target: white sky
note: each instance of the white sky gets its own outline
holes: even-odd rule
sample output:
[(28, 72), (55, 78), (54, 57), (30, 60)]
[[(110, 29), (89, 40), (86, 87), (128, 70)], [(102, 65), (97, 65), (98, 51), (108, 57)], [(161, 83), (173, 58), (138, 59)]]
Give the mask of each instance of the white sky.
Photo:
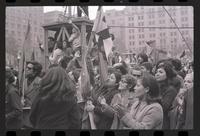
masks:
[[(64, 11), (65, 9), (65, 7), (63, 6), (44, 6), (44, 12), (55, 11), (55, 10), (60, 11)], [(96, 13), (98, 6), (89, 6), (89, 15), (90, 19), (94, 19), (96, 17)], [(103, 9), (104, 11), (114, 9), (119, 10), (123, 10), (121, 9), (125, 8), (125, 6), (103, 6)], [(74, 11), (74, 6), (72, 6), (72, 14)], [(75, 12), (76, 14), (76, 9)]]

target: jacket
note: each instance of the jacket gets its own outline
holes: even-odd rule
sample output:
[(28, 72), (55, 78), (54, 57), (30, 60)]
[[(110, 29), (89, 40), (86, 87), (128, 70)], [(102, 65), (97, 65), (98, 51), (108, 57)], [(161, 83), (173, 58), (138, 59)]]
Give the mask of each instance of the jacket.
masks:
[(163, 83), (165, 84), (160, 84), (160, 88), (161, 100), (161, 105), (163, 109), (164, 114), (163, 123), (163, 129), (170, 129), (170, 120), (169, 113), (172, 109), (172, 105), (178, 92), (174, 86), (170, 85)]
[(9, 85), (8, 85), (6, 93), (6, 121), (5, 125), (6, 123), (6, 128), (9, 129), (20, 129), (22, 126), (22, 108), (21, 99), (19, 93), (19, 91), (11, 84)]
[(33, 104), (30, 115), (30, 121), (35, 129), (80, 129), (81, 127), (81, 121), (79, 108), (76, 100), (74, 96), (74, 101), (69, 102), (71, 103), (65, 102), (61, 102), (57, 103), (55, 102), (51, 99), (41, 99), (39, 95), (38, 95)]
[(130, 112), (125, 114), (120, 120), (118, 118), (118, 124), (113, 124), (117, 122), (113, 122), (112, 127), (112, 129), (162, 129), (163, 119), (163, 111), (161, 105), (158, 103), (146, 104), (148, 103), (144, 102), (135, 101), (131, 107), (131, 108)]

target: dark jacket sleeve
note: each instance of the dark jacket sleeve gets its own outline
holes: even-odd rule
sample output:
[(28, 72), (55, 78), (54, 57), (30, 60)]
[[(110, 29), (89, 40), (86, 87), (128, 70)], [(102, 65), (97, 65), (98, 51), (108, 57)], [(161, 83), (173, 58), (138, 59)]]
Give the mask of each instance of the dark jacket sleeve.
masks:
[(180, 113), (179, 114), (178, 121), (178, 125), (177, 129), (183, 129), (185, 124), (186, 116), (186, 108), (187, 102), (185, 97), (187, 97), (187, 92), (185, 96), (184, 97), (184, 101), (182, 106), (181, 104), (181, 108), (182, 112)]
[(69, 117), (71, 125), (70, 124), (70, 129), (81, 129), (81, 116), (78, 106), (76, 102), (75, 101), (72, 105), (72, 107), (70, 111), (69, 112)]
[(34, 128), (36, 124), (37, 117), (39, 113), (38, 108), (39, 110), (40, 96), (41, 95), (37, 95), (34, 101), (33, 102), (30, 113), (30, 118), (29, 116), (30, 121), (33, 126)]
[(9, 93), (8, 99), (11, 104), (11, 105), (14, 110), (11, 112), (7, 114), (6, 115), (7, 120), (14, 118), (18, 118), (22, 113), (22, 106), (20, 97), (18, 93), (17, 94), (17, 90), (14, 91), (11, 91), (13, 92)]
[(163, 108), (164, 113), (169, 111), (176, 96), (177, 92), (175, 88), (170, 86), (166, 91), (164, 95), (163, 95), (161, 100), (161, 104)]

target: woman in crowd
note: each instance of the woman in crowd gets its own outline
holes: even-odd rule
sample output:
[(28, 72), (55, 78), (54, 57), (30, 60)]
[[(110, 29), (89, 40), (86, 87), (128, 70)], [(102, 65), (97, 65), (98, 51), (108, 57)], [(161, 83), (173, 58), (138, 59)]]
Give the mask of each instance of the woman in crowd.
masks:
[(165, 61), (161, 63), (160, 63), (157, 68), (156, 72), (155, 77), (159, 84), (160, 91), (161, 97), (161, 104), (163, 108), (164, 115), (163, 124), (163, 129), (169, 129), (170, 127), (170, 120), (169, 113), (172, 107), (172, 104), (175, 99), (176, 96), (179, 90), (178, 91), (175, 85), (174, 87), (174, 83), (172, 81), (178, 80), (174, 78), (176, 77), (176, 75), (175, 71), (173, 69), (171, 64), (166, 61)]
[(22, 107), (21, 100), (19, 92), (16, 88), (14, 84), (13, 83), (15, 80), (14, 75), (10, 69), (6, 69), (6, 99), (5, 97), (6, 105), (6, 119), (5, 117), (6, 123), (6, 128), (9, 129), (20, 129), (22, 126)]
[(108, 79), (104, 86), (98, 90), (97, 90), (93, 96), (94, 102), (93, 104), (95, 105), (94, 111), (95, 115), (95, 122), (98, 129), (109, 129), (111, 127), (112, 121), (113, 119), (107, 116), (105, 116), (101, 110), (101, 105), (97, 100), (99, 96), (103, 97), (107, 102), (109, 104), (111, 103), (111, 99), (112, 101), (114, 95), (118, 93), (118, 90), (119, 82), (121, 79), (121, 73), (117, 71), (115, 69), (108, 75)]
[(178, 129), (193, 129), (193, 119), (194, 121), (193, 115), (194, 111), (193, 113), (194, 108), (193, 105), (194, 98), (192, 97), (194, 97), (193, 92), (193, 75), (194, 77), (193, 73), (188, 73), (190, 74), (187, 74), (184, 80), (184, 90), (186, 90), (181, 92), (184, 93), (183, 97), (180, 97), (179, 100), (179, 105), (181, 105), (179, 113), (179, 118), (177, 126)]
[[(111, 112), (109, 113), (115, 112), (114, 116), (117, 117), (117, 120), (114, 120), (111, 128), (114, 129), (160, 129), (162, 128), (163, 118), (163, 111), (161, 105), (157, 102), (159, 102), (159, 88), (157, 82), (154, 77), (149, 74), (144, 74), (141, 78), (137, 80), (137, 84), (134, 88), (135, 92), (134, 95), (135, 99), (134, 102), (130, 108), (123, 104), (125, 103), (118, 103), (118, 104), (114, 106), (112, 110), (109, 109), (107, 105), (102, 102), (105, 112)], [(126, 85), (128, 89), (129, 88), (130, 88), (132, 84), (126, 83), (124, 81), (124, 85), (122, 83), (121, 88)], [(123, 77), (121, 81), (125, 80), (124, 79)]]
[[(128, 75), (123, 75), (121, 81), (119, 83), (119, 88), (118, 86), (119, 92), (116, 94), (115, 94), (111, 102), (107, 101), (104, 97), (105, 96), (101, 96), (98, 98), (98, 102), (100, 103), (99, 111), (100, 109), (102, 116), (106, 117), (110, 119), (110, 122), (108, 126), (107, 125), (107, 129), (114, 128), (116, 128), (118, 126), (119, 122), (118, 123), (118, 118), (115, 114), (114, 108), (112, 108), (118, 104), (121, 104), (127, 106), (125, 107), (130, 107), (130, 97), (131, 99), (131, 103), (133, 98), (131, 97), (129, 92), (130, 90), (136, 82), (136, 80), (132, 77), (134, 76)], [(89, 110), (93, 110), (92, 108), (88, 108)], [(105, 122), (103, 122), (101, 123), (105, 125)], [(96, 108), (95, 106), (94, 110), (94, 112)]]
[(81, 123), (79, 111), (77, 104), (77, 100), (75, 96), (75, 86), (69, 77), (64, 69), (58, 66), (56, 66), (51, 68), (43, 78), (41, 81), (41, 84), (40, 91), (33, 104), (31, 109), (30, 120), (35, 129), (80, 129), (81, 127)]
[(144, 53), (140, 53), (140, 55), (139, 53), (137, 57), (138, 63), (140, 65), (145, 62), (148, 62), (148, 56)]

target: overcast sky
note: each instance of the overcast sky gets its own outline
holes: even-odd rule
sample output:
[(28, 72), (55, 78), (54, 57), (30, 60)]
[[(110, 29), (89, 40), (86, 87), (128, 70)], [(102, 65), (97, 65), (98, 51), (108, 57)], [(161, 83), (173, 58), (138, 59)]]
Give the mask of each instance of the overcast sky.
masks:
[[(44, 12), (55, 11), (53, 10), (64, 11), (65, 9), (65, 7), (63, 6), (44, 6)], [(96, 13), (98, 6), (89, 6), (89, 15), (90, 19), (94, 19), (96, 17)], [(104, 11), (114, 9), (119, 10), (123, 10), (121, 9), (125, 8), (125, 6), (103, 6), (103, 9)], [(72, 6), (72, 13), (74, 13), (74, 6)], [(76, 11), (75, 12), (76, 14)]]

